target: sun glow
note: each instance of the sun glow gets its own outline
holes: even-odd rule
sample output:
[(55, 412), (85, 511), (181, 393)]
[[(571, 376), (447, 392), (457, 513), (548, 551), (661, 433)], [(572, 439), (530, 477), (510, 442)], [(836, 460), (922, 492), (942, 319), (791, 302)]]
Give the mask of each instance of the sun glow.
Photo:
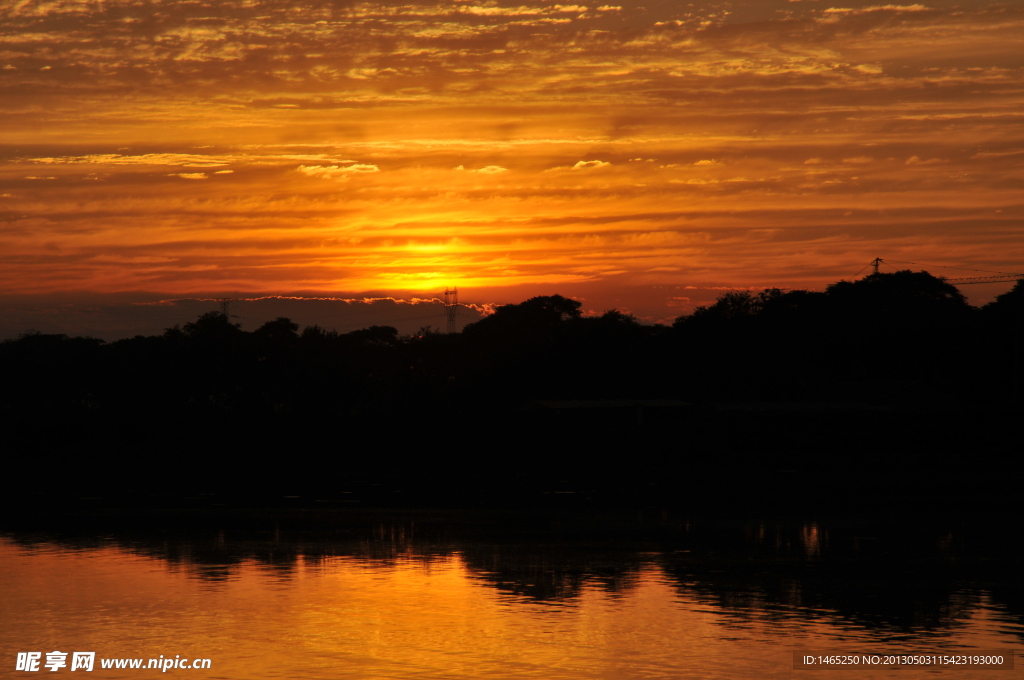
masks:
[(197, 10), (182, 0), (161, 0), (158, 15), (147, 9), (26, 2), (0, 9), (0, 87), (4, 88), (0, 137), (0, 282), (9, 293), (152, 291), (190, 293), (403, 290), (434, 294), (444, 283), (506, 291), (512, 300), (551, 284), (572, 295), (629, 287), (632, 305), (654, 316), (679, 313), (678, 287), (752, 286), (816, 287), (854, 273), (879, 252), (898, 259), (986, 264), (996, 270), (1016, 270), (1024, 256), (1024, 210), (1018, 196), (1024, 172), (1019, 116), (1024, 55), (1024, 10), (1001, 6), (999, 13), (894, 5), (836, 10), (792, 2), (770, 11), (754, 3), (724, 15), (711, 6), (622, 6), (570, 11), (560, 6), (363, 5), (341, 8), (288, 5), (286, 22), (262, 2)]

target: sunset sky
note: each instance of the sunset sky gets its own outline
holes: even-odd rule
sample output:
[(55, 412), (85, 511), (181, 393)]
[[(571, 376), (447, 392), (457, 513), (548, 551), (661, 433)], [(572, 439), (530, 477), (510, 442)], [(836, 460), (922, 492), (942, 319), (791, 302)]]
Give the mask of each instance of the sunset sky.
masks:
[[(0, 303), (18, 311), (227, 296), (302, 295), (333, 297), (431, 298), (457, 285), (464, 301), (482, 305), (557, 293), (581, 299), (587, 312), (618, 308), (650, 321), (669, 320), (733, 288), (812, 288), (853, 276), (875, 257), (1015, 272), (1024, 270), (1024, 9), (1020, 2), (889, 4), (841, 0), (555, 4), (541, 0), (430, 2), (302, 2), (296, 0), (0, 0)], [(1010, 287), (966, 287), (976, 304)], [(952, 277), (971, 273), (913, 266)]]

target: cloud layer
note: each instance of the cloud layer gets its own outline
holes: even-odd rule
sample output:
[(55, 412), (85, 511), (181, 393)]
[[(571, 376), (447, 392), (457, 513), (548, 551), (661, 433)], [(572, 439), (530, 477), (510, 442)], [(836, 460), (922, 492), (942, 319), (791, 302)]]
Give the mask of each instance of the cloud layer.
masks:
[(156, 291), (182, 296), (230, 291), (380, 291), (434, 293), (448, 285), (520, 298), (530, 291), (630, 291), (617, 305), (665, 319), (701, 302), (684, 290), (770, 285), (815, 287), (855, 272), (875, 256), (1018, 271), (1024, 264), (1024, 8), (1006, 3), (848, 4), (838, 8), (815, 2), (584, 5), (477, 2), (426, 3), (118, 1), (24, 0), (0, 6), (0, 282), (9, 293)]

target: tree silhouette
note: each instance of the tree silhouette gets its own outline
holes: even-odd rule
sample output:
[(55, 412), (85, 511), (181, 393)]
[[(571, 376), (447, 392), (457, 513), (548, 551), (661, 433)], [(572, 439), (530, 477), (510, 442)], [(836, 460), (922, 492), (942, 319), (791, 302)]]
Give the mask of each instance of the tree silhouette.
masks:
[(364, 345), (393, 346), (398, 343), (398, 330), (391, 326), (381, 326), (375, 325), (368, 328), (350, 332), (341, 337), (353, 342)]
[(545, 333), (557, 327), (561, 322), (581, 317), (580, 302), (558, 295), (534, 297), (518, 304), (503, 305), (496, 308), (493, 314), (466, 326), (462, 331), (466, 336), (472, 338), (493, 338), (497, 336), (527, 337)]
[(891, 273), (872, 274), (854, 282), (841, 281), (827, 286), (826, 293), (837, 304), (864, 309), (876, 314), (912, 314), (916, 315), (967, 310), (969, 306), (964, 295), (954, 286), (943, 278), (933, 276), (926, 272), (914, 272), (907, 269)]
[[(238, 469), (239, 452), (274, 446), (288, 451), (296, 432), (336, 437), (338, 432), (361, 432), (406, 451), (418, 448), (413, 438), (435, 430), (440, 413), (483, 442), (498, 435), (526, 451), (542, 442), (601, 447), (610, 426), (601, 416), (584, 428), (559, 422), (531, 425), (523, 406), (545, 400), (676, 399), (708, 405), (746, 400), (824, 402), (833, 387), (843, 399), (851, 398), (843, 386), (858, 382), (874, 390), (885, 381), (924, 384), (927, 390), (962, 395), (965, 403), (997, 402), (1011, 395), (1022, 346), (1024, 280), (981, 310), (971, 307), (948, 282), (923, 272), (895, 272), (832, 285), (825, 291), (731, 291), (668, 327), (646, 324), (616, 309), (597, 316), (582, 316), (580, 302), (556, 294), (505, 306), (454, 335), (426, 332), (402, 337), (392, 326), (374, 326), (346, 333), (299, 325), (282, 316), (249, 333), (217, 312), (152, 337), (139, 337), (113, 342), (32, 334), (0, 343), (0, 372), (8, 389), (0, 391), (0, 423), (25, 450), (44, 439), (54, 450), (79, 451), (86, 445), (138, 461), (177, 459), (186, 450), (194, 466), (217, 460), (226, 479)], [(761, 433), (774, 427), (790, 440), (855, 442), (860, 425), (849, 414), (778, 425), (776, 416), (738, 416), (724, 411), (708, 418), (699, 447), (759, 445)], [(963, 421), (922, 409), (932, 444), (948, 439), (939, 426), (966, 433), (982, 416)], [(878, 432), (899, 437), (908, 413), (894, 411)], [(347, 453), (316, 465), (372, 465), (380, 461)], [(64, 459), (81, 467), (93, 464), (90, 457)]]
[(1019, 402), (1024, 396), (1024, 278), (1017, 281), (1011, 290), (998, 296), (996, 300), (984, 306), (981, 311), (985, 322), (983, 326), (986, 337), (983, 345), (988, 361), (983, 370), (1003, 377), (998, 381), (1005, 392)]
[(182, 331), (186, 337), (198, 339), (227, 338), (238, 338), (240, 330), (240, 324), (230, 322), (228, 318), (219, 312), (209, 312), (202, 315), (194, 322), (186, 323)]
[(269, 321), (264, 324), (253, 333), (255, 337), (276, 346), (286, 346), (296, 341), (299, 337), (298, 333), (299, 325), (288, 318), (279, 316), (276, 320)]

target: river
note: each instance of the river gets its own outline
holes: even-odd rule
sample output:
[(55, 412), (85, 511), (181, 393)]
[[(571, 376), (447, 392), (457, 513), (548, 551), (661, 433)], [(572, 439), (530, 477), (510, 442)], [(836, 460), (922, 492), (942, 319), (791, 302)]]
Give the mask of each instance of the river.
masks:
[[(514, 517), (340, 512), (315, 517), (263, 515), (242, 525), (228, 517), (193, 517), (180, 529), (173, 520), (77, 531), (10, 530), (0, 535), (0, 660), (14, 670), (19, 653), (40, 652), (40, 673), (72, 672), (70, 653), (65, 667), (46, 669), (47, 653), (95, 652), (95, 678), (140, 678), (158, 675), (229, 679), (526, 678), (560, 679), (942, 677), (993, 679), (1018, 674), (1024, 663), (1024, 629), (1017, 543), (1009, 548), (991, 517), (923, 522), (919, 520), (670, 516), (666, 514), (521, 522)], [(794, 671), (794, 655), (869, 655), (966, 655), (987, 651), (1011, 656), (1017, 670), (956, 666), (902, 667), (824, 666)], [(146, 669), (150, 658), (183, 660), (209, 659), (209, 668)], [(118, 660), (139, 658), (144, 668), (102, 668)]]

